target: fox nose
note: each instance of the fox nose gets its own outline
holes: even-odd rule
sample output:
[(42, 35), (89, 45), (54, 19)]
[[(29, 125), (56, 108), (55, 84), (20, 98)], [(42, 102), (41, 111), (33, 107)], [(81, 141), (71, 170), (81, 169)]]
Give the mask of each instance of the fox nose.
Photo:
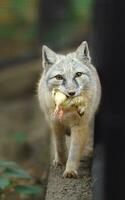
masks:
[(68, 91), (69, 96), (74, 96), (75, 94), (75, 92), (73, 91), (69, 92)]

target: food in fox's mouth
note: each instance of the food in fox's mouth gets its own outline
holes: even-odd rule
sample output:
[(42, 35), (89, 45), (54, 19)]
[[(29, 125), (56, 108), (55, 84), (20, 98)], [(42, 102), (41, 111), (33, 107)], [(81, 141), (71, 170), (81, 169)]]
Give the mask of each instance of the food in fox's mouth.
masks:
[(58, 91), (55, 93), (55, 97), (54, 97), (56, 105), (58, 105), (58, 106), (62, 104), (64, 101), (65, 103), (66, 98), (67, 99), (66, 95), (65, 95), (62, 93)]
[(71, 108), (72, 106), (72, 109), (76, 109), (79, 115), (80, 113), (80, 115), (86, 110), (87, 106), (87, 98), (86, 100), (85, 96), (84, 96), (68, 97), (63, 93), (57, 90), (55, 90), (52, 92), (52, 96), (55, 102), (56, 107), (55, 108), (54, 112), (55, 116), (56, 116), (60, 119), (58, 120), (62, 120), (64, 112), (65, 107), (66, 108)]
[(63, 93), (59, 91), (54, 91), (52, 94), (53, 98), (55, 102), (56, 106), (59, 106), (63, 108), (73, 106), (77, 106), (75, 107), (80, 106), (86, 107), (87, 106), (86, 103), (87, 100), (85, 96), (83, 95), (81, 95), (73, 97), (68, 97)]
[(83, 96), (69, 97), (66, 96), (66, 95), (59, 91), (53, 91), (52, 95), (54, 99), (56, 106), (55, 111), (54, 109), (54, 114), (61, 120), (63, 116), (64, 112), (64, 108), (68, 107), (72, 107), (70, 106), (74, 107), (79, 108), (77, 107), (82, 107), (82, 111), (83, 109), (85, 110), (87, 106), (86, 103), (86, 102)]
[(65, 103), (66, 98), (67, 99), (66, 95), (65, 95), (62, 93), (58, 91), (53, 91), (52, 95), (54, 99), (56, 106), (55, 111), (54, 109), (54, 114), (61, 120), (63, 116), (63, 110), (62, 106), (61, 106), (64, 101)]

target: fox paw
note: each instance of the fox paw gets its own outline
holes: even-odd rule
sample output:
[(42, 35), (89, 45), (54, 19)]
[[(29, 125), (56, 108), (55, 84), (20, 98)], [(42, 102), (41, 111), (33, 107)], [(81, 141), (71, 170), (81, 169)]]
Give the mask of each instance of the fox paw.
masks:
[(76, 170), (65, 170), (63, 174), (63, 178), (78, 178), (78, 174)]

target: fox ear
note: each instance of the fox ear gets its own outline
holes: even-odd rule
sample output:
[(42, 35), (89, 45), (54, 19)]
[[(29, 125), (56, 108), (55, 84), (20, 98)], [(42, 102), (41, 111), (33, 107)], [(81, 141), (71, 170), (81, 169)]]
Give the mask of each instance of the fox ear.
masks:
[(43, 68), (47, 68), (45, 67), (50, 66), (52, 65), (56, 62), (57, 58), (57, 57), (56, 53), (46, 46), (44, 45), (42, 48), (42, 58)]
[(91, 57), (90, 57), (88, 45), (86, 41), (83, 41), (79, 47), (77, 48), (76, 53), (76, 57), (81, 61), (86, 60), (90, 62), (91, 62)]

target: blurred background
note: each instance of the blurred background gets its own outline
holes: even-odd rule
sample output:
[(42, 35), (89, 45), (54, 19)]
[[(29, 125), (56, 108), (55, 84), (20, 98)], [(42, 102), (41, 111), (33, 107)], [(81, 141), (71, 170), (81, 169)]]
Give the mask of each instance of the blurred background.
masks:
[(32, 58), (40, 55), (40, 48), (42, 45), (44, 43), (56, 49), (65, 49), (73, 47), (79, 43), (85, 38), (87, 39), (89, 36), (88, 34), (90, 30), (91, 26), (90, 17), (91, 19), (92, 0), (67, 0), (59, 1), (55, 0), (51, 2), (52, 1), (46, 0), (21, 0), (23, 1), (15, 0), (7, 0), (1, 1), (0, 12), (0, 22), (1, 26), (0, 33), (0, 42), (1, 40), (0, 54), (1, 56), (0, 61), (7, 60), (17, 59), (17, 57), (31, 57)]
[[(56, 51), (61, 52), (73, 51), (83, 40), (87, 40), (88, 42), (93, 62), (97, 68), (100, 76), (102, 87), (102, 102), (96, 119), (95, 128), (95, 151), (93, 163), (93, 200), (118, 200), (125, 199), (124, 189), (125, 171), (125, 147), (124, 143), (125, 139), (125, 130), (124, 126), (125, 122), (125, 108), (124, 104), (125, 100), (124, 90), (125, 80), (124, 76), (125, 62), (124, 56), (125, 48), (125, 37), (124, 24), (125, 14), (124, 10), (125, 6), (122, 0), (56, 0), (0, 0), (0, 84), (1, 88), (0, 95), (0, 160), (14, 160), (30, 173), (34, 178), (34, 184), (39, 184), (42, 189), (42, 193), (37, 197), (33, 197), (32, 199), (44, 199), (48, 173), (49, 153), (50, 142), (49, 131), (39, 107), (37, 97), (37, 83), (40, 77), (42, 71), (41, 60), (41, 50), (43, 43)], [(6, 191), (2, 198), (11, 200), (24, 198), (24, 196), (20, 196)], [(0, 188), (3, 186), (0, 180)], [(28, 196), (24, 199), (31, 199)], [(85, 200), (90, 200), (87, 196)]]
[[(72, 51), (79, 46), (82, 41), (90, 39), (90, 34), (92, 26), (91, 22), (93, 5), (93, 0), (64, 0), (60, 1), (56, 0), (5, 0), (0, 2), (0, 84), (1, 88), (0, 97), (0, 160), (10, 160), (17, 162), (33, 176), (35, 182), (42, 186), (42, 195), (33, 198), (38, 199), (44, 198), (48, 172), (49, 164), (49, 146), (50, 142), (49, 131), (39, 107), (37, 97), (37, 84), (42, 71), (41, 49), (43, 44), (45, 44), (56, 51), (63, 52)], [(22, 196), (17, 195), (13, 193), (5, 193), (5, 199), (21, 199)], [(31, 197), (24, 197), (27, 199), (31, 199)]]

